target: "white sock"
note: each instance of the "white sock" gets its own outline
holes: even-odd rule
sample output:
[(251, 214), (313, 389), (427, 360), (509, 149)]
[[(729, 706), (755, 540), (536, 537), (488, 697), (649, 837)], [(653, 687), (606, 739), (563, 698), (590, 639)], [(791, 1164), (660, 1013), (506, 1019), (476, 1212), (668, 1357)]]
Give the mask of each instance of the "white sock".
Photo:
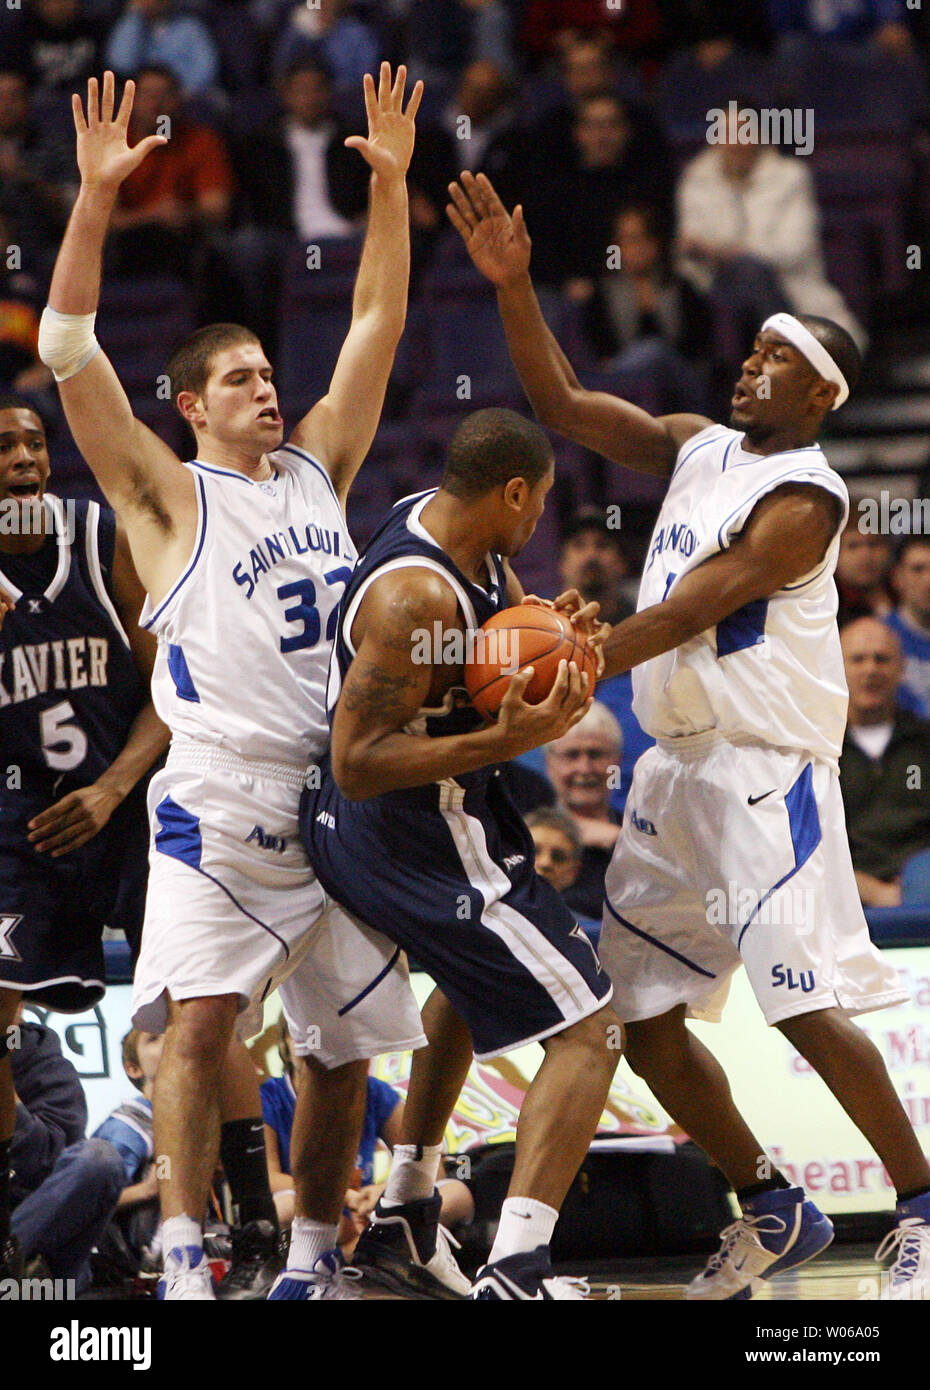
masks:
[(530, 1198), (509, 1198), (504, 1201), (499, 1225), (494, 1244), (488, 1259), (489, 1264), (511, 1255), (533, 1251), (539, 1245), (548, 1246), (558, 1217), (558, 1212), (547, 1205)]
[(431, 1197), (434, 1190), (443, 1146), (396, 1145), (393, 1151), (392, 1165), (381, 1201), (382, 1206), (389, 1207)]
[(203, 1235), (201, 1225), (185, 1214), (184, 1215), (166, 1219), (163, 1224), (161, 1234), (162, 1248), (165, 1254), (174, 1249), (182, 1249), (187, 1246), (192, 1246), (203, 1249)]
[(292, 1223), (287, 1268), (311, 1271), (317, 1259), (326, 1252), (331, 1250), (337, 1245), (337, 1225), (318, 1222), (311, 1219), (297, 1216)]

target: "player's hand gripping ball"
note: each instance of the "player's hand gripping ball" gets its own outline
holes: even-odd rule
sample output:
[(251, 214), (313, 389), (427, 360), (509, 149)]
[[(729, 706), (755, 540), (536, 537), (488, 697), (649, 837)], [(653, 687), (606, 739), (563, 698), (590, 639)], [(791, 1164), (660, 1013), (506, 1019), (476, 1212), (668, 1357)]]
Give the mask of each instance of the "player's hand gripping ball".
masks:
[(494, 721), (514, 675), (531, 665), (535, 670), (522, 698), (529, 704), (540, 704), (549, 694), (556, 680), (560, 660), (573, 661), (588, 677), (588, 694), (593, 693), (597, 670), (596, 659), (583, 634), (574, 629), (569, 618), (552, 609), (519, 604), (493, 615), (474, 636), (464, 671), (466, 688), (473, 705), (489, 723)]

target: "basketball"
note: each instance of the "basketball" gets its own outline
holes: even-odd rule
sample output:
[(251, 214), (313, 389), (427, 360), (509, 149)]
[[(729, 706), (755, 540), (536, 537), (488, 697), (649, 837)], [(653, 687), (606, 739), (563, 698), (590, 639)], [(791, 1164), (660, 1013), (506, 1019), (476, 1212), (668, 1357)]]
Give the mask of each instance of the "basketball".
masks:
[(486, 720), (493, 723), (514, 674), (530, 665), (534, 666), (534, 674), (524, 693), (524, 699), (531, 704), (541, 703), (548, 696), (557, 677), (560, 660), (574, 661), (589, 677), (588, 695), (593, 692), (596, 678), (596, 658), (583, 636), (575, 631), (567, 617), (551, 609), (519, 604), (495, 614), (480, 628), (465, 664), (465, 683), (473, 705)]

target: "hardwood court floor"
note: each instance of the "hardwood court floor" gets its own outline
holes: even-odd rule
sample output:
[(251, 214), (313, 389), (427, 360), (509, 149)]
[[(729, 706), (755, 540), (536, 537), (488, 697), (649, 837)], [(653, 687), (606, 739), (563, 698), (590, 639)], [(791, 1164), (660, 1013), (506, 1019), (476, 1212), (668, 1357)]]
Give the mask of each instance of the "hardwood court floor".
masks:
[[(753, 1299), (754, 1304), (769, 1301), (857, 1301), (877, 1299), (879, 1291), (879, 1267), (873, 1259), (875, 1243), (867, 1245), (846, 1244), (832, 1247), (807, 1265), (774, 1278)], [(703, 1265), (702, 1256), (656, 1257), (618, 1261), (615, 1266), (599, 1261), (594, 1269), (584, 1269), (581, 1265), (559, 1266), (557, 1273), (588, 1278), (591, 1299), (606, 1300), (618, 1298), (622, 1301), (680, 1301), (686, 1285)], [(362, 1280), (360, 1291), (366, 1299), (390, 1299), (394, 1296)]]

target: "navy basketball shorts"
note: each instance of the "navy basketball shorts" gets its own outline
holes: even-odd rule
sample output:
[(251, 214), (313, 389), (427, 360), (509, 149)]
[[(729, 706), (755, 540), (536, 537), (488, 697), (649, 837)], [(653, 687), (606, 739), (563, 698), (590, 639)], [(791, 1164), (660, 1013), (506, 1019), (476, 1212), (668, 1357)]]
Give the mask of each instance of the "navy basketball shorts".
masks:
[(489, 1058), (559, 1032), (603, 1007), (613, 990), (590, 942), (556, 891), (535, 873), (533, 841), (495, 771), (360, 801), (349, 801), (338, 791), (327, 758), (321, 766), (320, 787), (304, 790), (301, 806), (301, 836), (321, 883), (340, 904), (404, 949), (412, 963), (430, 974), (469, 1026), (478, 1058)]
[(128, 798), (107, 824), (86, 846), (57, 858), (36, 851), (28, 839), (28, 821), (51, 804), (49, 796), (36, 797), (19, 792), (0, 798), (0, 987), (23, 992), (30, 1000), (61, 1012), (80, 1012), (95, 1005), (105, 990), (102, 926), (124, 924), (137, 930), (144, 902), (146, 871), (144, 805), (138, 827)]

